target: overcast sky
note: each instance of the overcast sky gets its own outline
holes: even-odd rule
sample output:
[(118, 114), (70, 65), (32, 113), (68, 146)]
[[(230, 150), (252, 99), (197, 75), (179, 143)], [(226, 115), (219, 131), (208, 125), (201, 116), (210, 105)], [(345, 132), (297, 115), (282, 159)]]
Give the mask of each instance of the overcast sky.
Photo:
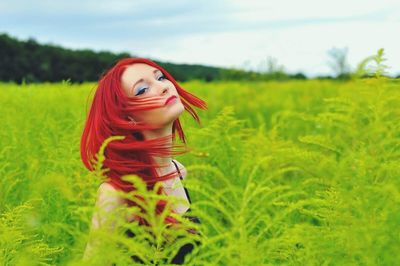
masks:
[(136, 56), (177, 63), (201, 64), (213, 66), (238, 67), (256, 70), (262, 68), (269, 55), (277, 59), (278, 64), (283, 65), (286, 71), (293, 73), (301, 71), (309, 76), (333, 73), (328, 63), (330, 59), (328, 52), (331, 48), (348, 48), (348, 61), (353, 68), (364, 58), (377, 52), (380, 47), (385, 49), (390, 74), (400, 74), (400, 0), (337, 0), (333, 1), (313, 0), (293, 1), (241, 0), (166, 1), (142, 0), (67, 0), (1, 0), (0, 5), (0, 31), (23, 40), (31, 37), (42, 43), (51, 43), (74, 49), (87, 48), (97, 51), (106, 50), (117, 52), (128, 52)]

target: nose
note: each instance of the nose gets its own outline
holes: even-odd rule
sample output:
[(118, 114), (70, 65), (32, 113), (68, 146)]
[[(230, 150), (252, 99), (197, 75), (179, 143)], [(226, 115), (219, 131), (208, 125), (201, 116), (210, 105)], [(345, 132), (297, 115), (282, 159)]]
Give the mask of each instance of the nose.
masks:
[(168, 91), (168, 87), (162, 87), (161, 90), (162, 95), (166, 94)]

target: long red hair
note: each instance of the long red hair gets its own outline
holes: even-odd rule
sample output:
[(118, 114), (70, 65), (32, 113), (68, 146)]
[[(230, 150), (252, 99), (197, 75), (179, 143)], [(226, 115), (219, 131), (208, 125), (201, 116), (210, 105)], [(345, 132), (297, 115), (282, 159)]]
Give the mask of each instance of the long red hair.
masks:
[[(108, 143), (104, 151), (103, 168), (109, 168), (105, 173), (108, 182), (116, 189), (126, 192), (135, 190), (134, 184), (120, 178), (125, 175), (138, 175), (147, 185), (147, 189), (152, 191), (156, 182), (176, 177), (177, 173), (159, 176), (155, 168), (160, 166), (153, 160), (152, 155), (163, 156), (170, 156), (190, 152), (186, 147), (186, 139), (179, 118), (174, 121), (171, 135), (157, 139), (145, 140), (140, 130), (157, 128), (152, 125), (140, 123), (133, 124), (126, 118), (129, 114), (139, 110), (146, 110), (161, 107), (148, 100), (144, 101), (134, 97), (127, 96), (122, 89), (121, 76), (127, 66), (136, 63), (144, 63), (159, 69), (167, 79), (173, 83), (187, 112), (201, 125), (199, 117), (191, 105), (203, 109), (207, 109), (207, 103), (183, 89), (167, 71), (153, 61), (143, 58), (125, 58), (120, 60), (100, 77), (84, 127), (80, 145), (81, 158), (86, 168), (91, 171), (95, 169), (94, 162), (99, 159), (95, 157), (104, 141), (111, 136), (126, 136), (123, 140), (112, 141)], [(156, 207), (156, 213), (161, 214), (167, 202), (160, 200)], [(165, 219), (164, 223), (179, 223), (176, 219), (168, 215)], [(141, 225), (150, 225), (147, 221), (140, 216), (135, 216)], [(176, 132), (184, 145), (175, 145)], [(129, 206), (139, 206), (133, 200), (125, 200)], [(172, 138), (173, 142), (172, 146), (167, 144)], [(161, 188), (156, 193), (161, 194)]]

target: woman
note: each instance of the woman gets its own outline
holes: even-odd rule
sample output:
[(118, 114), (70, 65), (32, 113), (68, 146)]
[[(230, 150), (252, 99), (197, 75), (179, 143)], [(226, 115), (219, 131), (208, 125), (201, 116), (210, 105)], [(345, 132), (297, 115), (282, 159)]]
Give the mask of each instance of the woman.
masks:
[[(174, 141), (177, 132), (181, 141), (186, 144), (185, 136), (179, 118), (186, 109), (200, 125), (200, 118), (190, 105), (203, 109), (207, 109), (207, 103), (180, 87), (175, 80), (168, 72), (151, 60), (143, 58), (126, 58), (117, 62), (113, 67), (103, 74), (98, 84), (84, 128), (81, 140), (81, 157), (84, 164), (90, 171), (95, 170), (94, 163), (98, 160), (95, 156), (104, 140), (111, 136), (126, 136), (123, 140), (109, 142), (105, 149), (103, 167), (109, 169), (105, 173), (107, 179), (99, 186), (96, 206), (107, 212), (122, 204), (130, 206), (140, 206), (133, 201), (110, 194), (109, 192), (121, 191), (128, 192), (136, 190), (132, 183), (122, 179), (122, 176), (135, 174), (144, 181), (149, 191), (153, 189), (156, 183), (161, 181), (163, 185), (157, 190), (157, 194), (172, 195), (182, 199), (184, 203), (173, 205), (172, 212), (185, 216), (190, 210), (190, 200), (188, 192), (180, 183), (187, 173), (185, 167), (176, 160), (172, 160), (172, 156), (188, 152), (185, 145), (177, 145)], [(193, 247), (186, 246), (181, 248), (172, 263), (182, 264), (185, 256)], [(92, 219), (92, 229), (100, 228), (107, 218), (95, 213)], [(127, 222), (138, 221), (140, 225), (151, 226), (142, 215), (135, 215), (126, 218)], [(156, 207), (156, 213), (160, 214), (166, 206), (166, 201), (159, 201)], [(167, 224), (179, 224), (178, 220), (169, 215), (163, 220)], [(92, 244), (88, 243), (84, 257), (88, 258)], [(194, 222), (200, 223), (199, 218), (186, 216)], [(137, 257), (131, 257), (136, 261), (143, 261)], [(128, 232), (129, 236), (134, 237), (132, 233)]]

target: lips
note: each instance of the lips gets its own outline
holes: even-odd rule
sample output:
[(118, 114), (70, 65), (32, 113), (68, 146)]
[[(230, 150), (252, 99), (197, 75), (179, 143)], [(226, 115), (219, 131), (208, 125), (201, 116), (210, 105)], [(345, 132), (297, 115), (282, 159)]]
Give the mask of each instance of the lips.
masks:
[(168, 104), (169, 101), (174, 99), (178, 97), (175, 96), (172, 96), (170, 97), (166, 100), (165, 105)]

